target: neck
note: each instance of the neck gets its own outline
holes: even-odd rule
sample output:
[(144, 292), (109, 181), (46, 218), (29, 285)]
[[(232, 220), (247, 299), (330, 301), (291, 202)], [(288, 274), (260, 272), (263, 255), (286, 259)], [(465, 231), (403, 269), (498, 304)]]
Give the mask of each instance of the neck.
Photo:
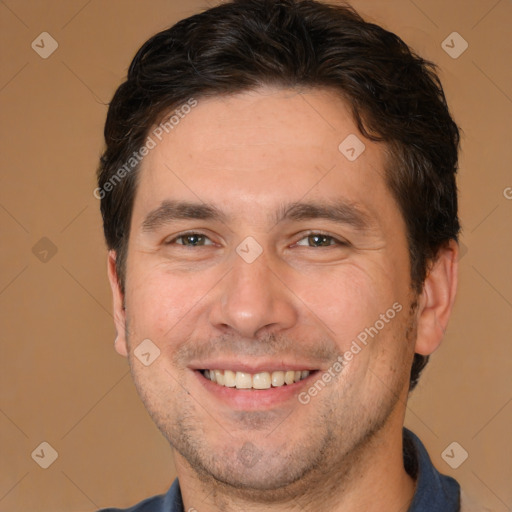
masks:
[(175, 453), (175, 459), (185, 510), (197, 510), (203, 512), (233, 512), (241, 510), (251, 511), (310, 512), (321, 510), (329, 510), (333, 512), (385, 512), (407, 511), (415, 490), (415, 481), (406, 473), (403, 462), (402, 427), (403, 418), (396, 418), (400, 423), (390, 418), (389, 422), (351, 455), (350, 460), (343, 459), (337, 467), (321, 467), (309, 474), (307, 480), (303, 479), (290, 485), (276, 493), (238, 489), (217, 481), (210, 476), (198, 474), (181, 455)]

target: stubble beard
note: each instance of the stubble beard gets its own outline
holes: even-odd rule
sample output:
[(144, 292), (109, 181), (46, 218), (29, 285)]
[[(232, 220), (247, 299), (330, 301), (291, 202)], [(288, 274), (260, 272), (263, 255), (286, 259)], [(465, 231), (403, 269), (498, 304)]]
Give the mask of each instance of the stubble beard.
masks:
[[(302, 503), (312, 500), (316, 491), (325, 493), (329, 488), (338, 493), (349, 485), (356, 472), (360, 474), (371, 461), (372, 446), (396, 409), (404, 388), (408, 386), (412, 349), (401, 351), (396, 367), (403, 370), (395, 373), (390, 381), (382, 384), (388, 389), (372, 402), (365, 404), (357, 403), (350, 384), (341, 391), (337, 389), (325, 390), (312, 401), (311, 414), (303, 426), (295, 427), (293, 410), (276, 429), (290, 429), (294, 443), (283, 442), (270, 448), (266, 447), (265, 423), (269, 431), (279, 423), (275, 414), (263, 412), (245, 412), (243, 423), (250, 440), (230, 436), (231, 427), (213, 419), (197, 401), (178, 385), (174, 386), (178, 393), (153, 393), (140, 379), (131, 355), (130, 366), (137, 390), (152, 419), (181, 459), (181, 463), (190, 467), (206, 488), (215, 488), (218, 494), (261, 503), (283, 503), (295, 497), (308, 497)], [(402, 325), (401, 335), (394, 336), (392, 342), (410, 346), (417, 333), (413, 304), (410, 309), (410, 315)], [(226, 440), (219, 446), (212, 446), (212, 440), (207, 440), (209, 426), (213, 426)], [(262, 432), (260, 440), (250, 432), (251, 421), (255, 427), (253, 434)], [(340, 403), (343, 408), (333, 406)]]

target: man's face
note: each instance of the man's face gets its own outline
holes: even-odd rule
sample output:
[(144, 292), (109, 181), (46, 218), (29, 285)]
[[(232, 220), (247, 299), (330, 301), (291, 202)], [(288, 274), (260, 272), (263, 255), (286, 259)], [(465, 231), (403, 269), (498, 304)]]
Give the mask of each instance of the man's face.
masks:
[[(237, 487), (270, 490), (334, 470), (346, 471), (377, 431), (402, 424), (414, 345), (414, 322), (411, 310), (410, 267), (404, 220), (384, 180), (385, 148), (361, 137), (344, 102), (331, 92), (262, 89), (255, 92), (203, 100), (145, 157), (141, 168), (133, 212), (126, 268), (126, 336), (118, 344), (120, 352), (127, 351), (136, 386), (153, 420), (183, 458), (199, 472)], [(273, 381), (276, 386), (261, 390), (232, 388), (208, 380), (201, 370), (219, 370), (227, 382), (234, 376), (238, 386), (266, 386)], [(289, 371), (311, 371), (306, 379), (279, 386)], [(361, 148), (338, 145), (353, 133), (366, 145), (364, 151), (354, 160)], [(141, 362), (135, 350), (146, 339), (143, 360), (161, 352), (148, 367)]]

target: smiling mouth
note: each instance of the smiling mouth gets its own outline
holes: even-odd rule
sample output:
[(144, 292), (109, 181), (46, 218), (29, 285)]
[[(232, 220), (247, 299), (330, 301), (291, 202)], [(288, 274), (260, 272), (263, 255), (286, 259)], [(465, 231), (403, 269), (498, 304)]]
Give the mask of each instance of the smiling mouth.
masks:
[(253, 374), (245, 372), (226, 370), (199, 370), (204, 377), (220, 386), (224, 387), (249, 390), (263, 390), (290, 385), (305, 379), (312, 373), (316, 371), (303, 370), (301, 371), (290, 370), (286, 371), (261, 372)]

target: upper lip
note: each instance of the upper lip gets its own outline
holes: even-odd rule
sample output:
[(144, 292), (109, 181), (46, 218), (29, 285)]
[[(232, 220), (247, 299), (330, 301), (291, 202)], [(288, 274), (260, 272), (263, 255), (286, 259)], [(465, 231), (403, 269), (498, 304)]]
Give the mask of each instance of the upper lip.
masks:
[(193, 370), (216, 370), (228, 370), (254, 374), (264, 372), (268, 372), (293, 370), (297, 371), (302, 370), (306, 370), (313, 371), (318, 369), (318, 366), (313, 366), (309, 363), (291, 362), (287, 362), (272, 360), (252, 362), (239, 360), (235, 361), (225, 360), (206, 360), (188, 365)]

